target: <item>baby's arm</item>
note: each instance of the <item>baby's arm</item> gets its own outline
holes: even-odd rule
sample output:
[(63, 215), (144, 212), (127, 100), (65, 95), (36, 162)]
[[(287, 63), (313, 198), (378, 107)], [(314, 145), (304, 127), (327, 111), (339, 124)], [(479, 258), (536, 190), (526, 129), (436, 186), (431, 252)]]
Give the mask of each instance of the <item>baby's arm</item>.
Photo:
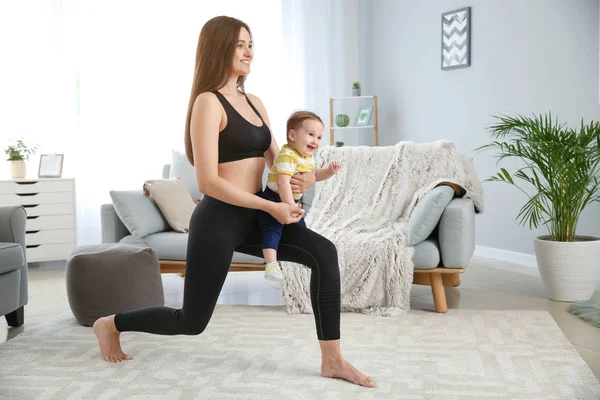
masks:
[(274, 160), (274, 168), (277, 172), (277, 177), (278, 193), (281, 201), (291, 205), (296, 204), (293, 198), (292, 190), (290, 181), (296, 170), (297, 165), (297, 161), (294, 157), (284, 153), (280, 153)]
[(292, 190), (290, 182), (292, 176), (284, 173), (279, 173), (277, 176), (278, 189), (278, 193), (281, 199), (281, 201), (287, 203), (291, 205), (295, 205), (296, 204), (293, 197)]
[(338, 172), (341, 168), (341, 163), (334, 161), (335, 162), (331, 162), (328, 168), (318, 168), (316, 171), (316, 181), (323, 181), (330, 178)]

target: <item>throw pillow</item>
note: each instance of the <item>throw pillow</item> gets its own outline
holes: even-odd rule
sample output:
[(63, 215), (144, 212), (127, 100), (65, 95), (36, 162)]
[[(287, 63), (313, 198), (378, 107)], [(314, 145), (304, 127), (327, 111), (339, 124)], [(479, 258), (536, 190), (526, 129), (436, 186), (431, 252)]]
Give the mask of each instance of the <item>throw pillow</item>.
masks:
[(144, 191), (147, 196), (151, 196), (156, 202), (162, 213), (173, 230), (177, 232), (186, 233), (189, 231), (189, 223), (196, 204), (180, 179), (174, 178), (175, 179), (155, 180), (149, 180), (144, 183)]
[(169, 225), (154, 200), (145, 196), (142, 191), (110, 191), (112, 202), (116, 213), (130, 233), (137, 238), (142, 238), (148, 235), (169, 230)]
[(452, 187), (443, 185), (436, 187), (424, 195), (418, 202), (409, 218), (407, 229), (409, 245), (415, 245), (427, 239), (435, 229), (443, 212), (454, 196), (455, 192)]
[(178, 178), (181, 180), (193, 199), (198, 200), (202, 198), (203, 194), (199, 191), (195, 173), (195, 169), (188, 160), (186, 154), (172, 149), (172, 162), (170, 166), (169, 179)]

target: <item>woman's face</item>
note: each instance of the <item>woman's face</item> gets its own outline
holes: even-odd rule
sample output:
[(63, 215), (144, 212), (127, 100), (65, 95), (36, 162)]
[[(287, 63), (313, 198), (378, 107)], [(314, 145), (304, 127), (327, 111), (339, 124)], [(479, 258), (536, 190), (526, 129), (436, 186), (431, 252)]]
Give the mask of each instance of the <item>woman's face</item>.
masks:
[(235, 52), (233, 58), (232, 74), (238, 76), (247, 75), (250, 71), (250, 66), (253, 55), (251, 38), (249, 33), (243, 26), (240, 30)]

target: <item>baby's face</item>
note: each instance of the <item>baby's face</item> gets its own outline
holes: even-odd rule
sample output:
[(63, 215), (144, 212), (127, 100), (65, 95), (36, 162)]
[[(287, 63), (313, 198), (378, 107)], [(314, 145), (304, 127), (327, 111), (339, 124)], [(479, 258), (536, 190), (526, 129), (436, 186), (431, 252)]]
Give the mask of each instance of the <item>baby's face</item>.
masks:
[(323, 124), (315, 120), (306, 120), (302, 122), (302, 127), (295, 131), (294, 140), (289, 145), (305, 157), (313, 155), (320, 145), (324, 128)]

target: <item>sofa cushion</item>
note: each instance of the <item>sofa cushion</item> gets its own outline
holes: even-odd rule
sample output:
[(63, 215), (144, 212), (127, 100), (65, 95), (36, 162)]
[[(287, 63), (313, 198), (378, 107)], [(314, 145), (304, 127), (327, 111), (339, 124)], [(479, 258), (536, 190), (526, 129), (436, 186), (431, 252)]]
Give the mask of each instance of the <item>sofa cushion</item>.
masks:
[(409, 217), (407, 229), (409, 245), (415, 245), (423, 241), (429, 237), (436, 227), (444, 210), (453, 198), (455, 192), (450, 186), (438, 186), (427, 193), (419, 200), (410, 217)]
[(441, 257), (438, 242), (434, 238), (430, 238), (421, 242), (414, 246), (414, 253), (412, 259), (414, 266), (414, 270), (423, 270), (432, 269), (438, 267), (440, 264)]
[(238, 263), (259, 264), (264, 264), (265, 262), (263, 258), (261, 258), (245, 254), (244, 253), (234, 252), (232, 259), (232, 263)]
[[(145, 237), (143, 241), (136, 240), (130, 236), (122, 239), (120, 243), (135, 244), (142, 246), (146, 245), (152, 248), (158, 255), (159, 259), (166, 260), (185, 260), (187, 247), (188, 233), (179, 233), (171, 231), (153, 234)], [(231, 262), (240, 263), (264, 264), (264, 259), (244, 254), (235, 251)]]
[(24, 265), (23, 249), (20, 244), (14, 243), (0, 242), (0, 274), (3, 274), (21, 267)]
[(301, 199), (302, 207), (305, 211), (305, 214), (308, 214), (312, 205), (315, 195), (315, 185), (314, 185), (306, 191), (303, 195)]
[(169, 178), (180, 178), (184, 185), (190, 194), (193, 200), (197, 200), (202, 198), (203, 194), (199, 191), (195, 173), (195, 169), (188, 160), (186, 154), (172, 149), (172, 162), (169, 171)]
[(142, 190), (134, 191), (111, 191), (110, 194), (115, 211), (123, 223), (127, 228), (131, 234), (138, 238), (142, 238), (150, 234), (167, 231), (170, 227), (156, 203), (152, 198), (145, 196)]
[(144, 190), (145, 194), (150, 196), (154, 199), (171, 228), (177, 232), (188, 232), (191, 217), (196, 205), (182, 182), (179, 178), (171, 178), (173, 179), (153, 180), (149, 180), (144, 183)]

